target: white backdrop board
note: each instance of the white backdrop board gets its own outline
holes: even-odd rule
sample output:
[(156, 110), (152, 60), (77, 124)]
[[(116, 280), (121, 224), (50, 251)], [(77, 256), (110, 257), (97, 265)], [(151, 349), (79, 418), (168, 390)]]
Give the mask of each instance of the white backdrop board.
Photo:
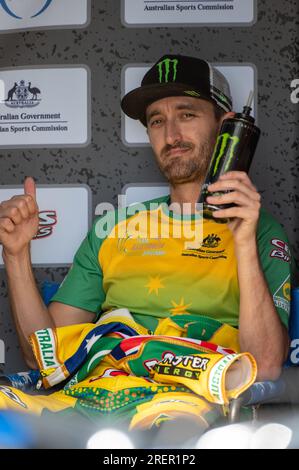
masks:
[(51, 66), (39, 68), (35, 67), (30, 68), (18, 67), (8, 70), (0, 68), (0, 78), (4, 83), (4, 99), (0, 100), (0, 147), (5, 148), (30, 147), (40, 147), (85, 146), (89, 144), (90, 138), (90, 73), (88, 68), (84, 66)]
[[(36, 266), (63, 266), (71, 264), (75, 253), (88, 231), (91, 221), (91, 193), (90, 188), (86, 185), (39, 185), (37, 188), (37, 200), (39, 207), (39, 220), (40, 218), (38, 237), (31, 242), (32, 263)], [(0, 202), (10, 199), (13, 195), (23, 194), (23, 186), (0, 186)], [(0, 245), (0, 267), (3, 267), (2, 248)]]
[(122, 0), (122, 20), (125, 26), (129, 27), (152, 26), (187, 26), (210, 25), (225, 26), (229, 25), (234, 26), (243, 25), (252, 26), (256, 21), (256, 0), (179, 0), (175, 1), (171, 0)]
[(12, 32), (16, 31), (34, 29), (68, 28), (75, 27), (86, 27), (90, 21), (90, 16), (91, 0), (0, 0), (0, 33)]
[(166, 183), (130, 183), (125, 185), (122, 189), (121, 194), (126, 197), (123, 202), (122, 207), (126, 207), (133, 204), (164, 196), (170, 193), (169, 185)]

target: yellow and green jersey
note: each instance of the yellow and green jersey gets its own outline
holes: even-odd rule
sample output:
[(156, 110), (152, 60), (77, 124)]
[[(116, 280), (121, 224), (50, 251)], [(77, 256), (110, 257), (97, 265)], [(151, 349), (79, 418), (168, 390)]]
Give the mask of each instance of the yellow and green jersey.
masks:
[[(130, 207), (111, 212), (95, 220), (92, 228), (76, 253), (72, 267), (52, 301), (60, 302), (99, 314), (113, 309), (128, 308), (136, 321), (152, 331), (156, 329), (159, 319), (181, 314), (204, 315), (233, 326), (238, 326), (239, 308), (239, 289), (233, 237), (227, 225), (217, 223), (213, 220), (201, 219), (201, 214), (180, 216), (169, 210), (169, 195)], [(277, 310), (282, 322), (287, 326), (290, 306), (290, 287), (291, 259), (286, 235), (279, 223), (265, 211), (261, 210), (257, 233), (257, 239), (261, 265)]]

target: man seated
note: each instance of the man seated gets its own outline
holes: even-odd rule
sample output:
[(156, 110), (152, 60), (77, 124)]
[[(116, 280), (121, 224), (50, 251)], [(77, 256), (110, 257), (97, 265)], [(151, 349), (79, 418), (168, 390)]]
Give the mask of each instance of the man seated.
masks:
[[(134, 240), (126, 231), (128, 222), (136, 215), (121, 215), (116, 211), (96, 220), (91, 230), (76, 253), (72, 267), (48, 308), (44, 305), (35, 283), (30, 260), (30, 242), (38, 229), (38, 209), (33, 178), (26, 178), (24, 186), (24, 195), (14, 197), (0, 205), (0, 238), (7, 275), (12, 309), (23, 352), (29, 367), (38, 368), (27, 338), (36, 330), (93, 322), (103, 313), (122, 308), (128, 309), (136, 323), (156, 335), (163, 320), (181, 315), (204, 316), (237, 329), (239, 352), (250, 352), (257, 362), (257, 380), (277, 379), (287, 355), (289, 343), (287, 330), (289, 307), (289, 299), (279, 302), (277, 293), (290, 284), (290, 263), (277, 256), (276, 241), (287, 244), (287, 238), (280, 224), (261, 207), (261, 197), (247, 174), (242, 172), (228, 172), (209, 188), (210, 193), (230, 190), (220, 196), (209, 196), (208, 201), (214, 204), (235, 203), (234, 207), (219, 210), (214, 213), (215, 220), (203, 219), (203, 239), (196, 248), (187, 246), (183, 237), (150, 238), (149, 232)], [(150, 202), (156, 202), (161, 209), (157, 224), (166, 222), (172, 226), (185, 218), (195, 221), (197, 217), (196, 205), (220, 127), (224, 119), (233, 116), (229, 85), (224, 76), (206, 61), (192, 57), (169, 55), (158, 60), (145, 75), (140, 87), (128, 93), (122, 100), (122, 109), (131, 118), (140, 120), (145, 125), (158, 166), (170, 185), (170, 195), (147, 202), (137, 216), (145, 219), (157, 209), (151, 209)], [(171, 209), (175, 202), (178, 208), (189, 202), (190, 213), (181, 216)], [(103, 217), (109, 219), (109, 230), (103, 235)], [(230, 219), (226, 224), (216, 223), (218, 218)], [(120, 238), (112, 235), (113, 230), (126, 235)]]

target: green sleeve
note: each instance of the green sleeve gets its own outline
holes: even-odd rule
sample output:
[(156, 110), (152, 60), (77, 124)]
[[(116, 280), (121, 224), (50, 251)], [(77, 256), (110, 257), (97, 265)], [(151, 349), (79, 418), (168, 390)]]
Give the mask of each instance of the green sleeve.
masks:
[(292, 259), (287, 236), (281, 225), (269, 214), (265, 210), (261, 210), (257, 234), (258, 247), (262, 268), (277, 311), (280, 318), (283, 324), (288, 327), (289, 316), (290, 312), (291, 278), (291, 273)]
[(91, 312), (98, 313), (105, 298), (105, 293), (102, 286), (103, 274), (98, 259), (98, 252), (104, 240), (97, 237), (95, 231), (96, 220), (91, 230), (83, 241), (75, 255), (72, 266), (57, 292), (51, 300), (59, 302), (86, 310)]

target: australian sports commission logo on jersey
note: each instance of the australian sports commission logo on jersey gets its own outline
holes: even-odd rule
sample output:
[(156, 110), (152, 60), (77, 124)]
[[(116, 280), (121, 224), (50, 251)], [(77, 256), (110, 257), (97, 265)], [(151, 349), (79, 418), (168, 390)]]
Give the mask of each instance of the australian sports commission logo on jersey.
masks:
[(218, 247), (219, 243), (221, 240), (221, 239), (218, 235), (214, 234), (209, 234), (203, 241), (202, 246), (208, 248), (214, 248)]
[(12, 108), (34, 107), (40, 104), (41, 100), (38, 96), (41, 95), (41, 91), (37, 86), (32, 86), (32, 82), (25, 82), (25, 80), (20, 80), (19, 83), (14, 81), (14, 85), (8, 90), (7, 97), (4, 101), (5, 106)]
[(221, 258), (223, 259), (227, 259), (227, 256), (225, 248), (223, 249), (217, 249), (221, 243), (221, 239), (216, 233), (211, 233), (206, 236), (203, 240), (199, 248), (188, 248), (182, 252), (182, 256), (189, 256), (204, 259), (217, 259)]
[[(25, 1), (24, 0), (12, 2), (11, 0), (0, 0), (0, 7), (11, 17), (20, 20), (22, 20), (24, 16), (20, 9), (23, 5), (21, 4)], [(54, 0), (44, 0), (37, 2), (37, 7), (35, 11), (30, 11), (32, 12), (28, 14), (30, 18), (35, 18), (41, 15), (49, 8), (53, 1)], [(11, 4), (13, 3), (14, 5)]]

